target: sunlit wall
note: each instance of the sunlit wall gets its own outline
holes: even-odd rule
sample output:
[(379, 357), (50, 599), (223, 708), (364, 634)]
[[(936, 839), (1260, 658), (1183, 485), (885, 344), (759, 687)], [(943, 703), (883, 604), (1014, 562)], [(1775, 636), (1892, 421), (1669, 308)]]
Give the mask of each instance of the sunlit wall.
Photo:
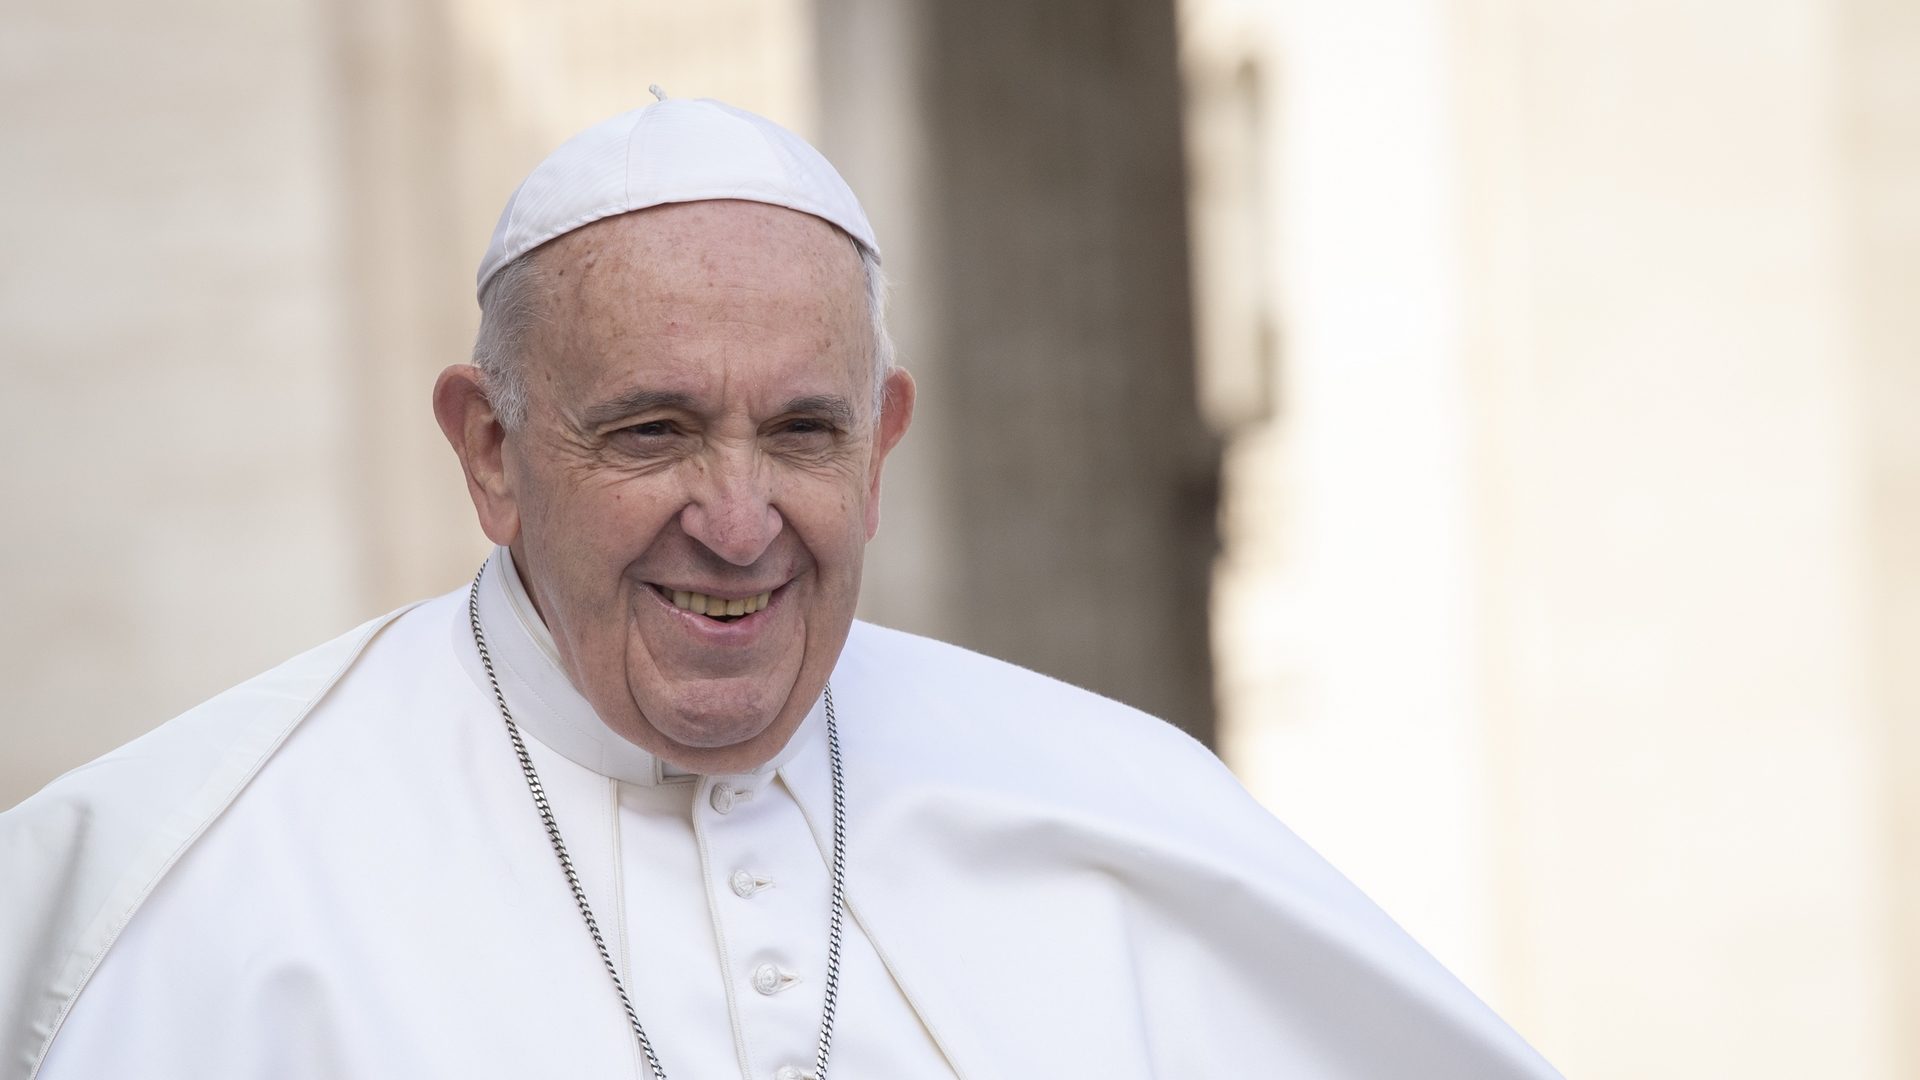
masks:
[[(1915, 1076), (1915, 837), (1916, 607), (1920, 334), (1913, 314), (1920, 257), (1920, 109), (1910, 74), (1920, 60), (1920, 20), (1909, 5), (1828, 3), (1640, 5), (1192, 0), (1184, 5), (1197, 247), (1231, 296), (1262, 280), (1262, 294), (1202, 307), (1217, 420), (1233, 436), (1215, 621), (1226, 754), (1253, 788), (1463, 975), (1572, 1076)], [(1268, 412), (1232, 409), (1261, 384), (1272, 385)], [(1248, 330), (1249, 316), (1278, 328), (1269, 346)], [(1233, 229), (1262, 222), (1257, 251)]]

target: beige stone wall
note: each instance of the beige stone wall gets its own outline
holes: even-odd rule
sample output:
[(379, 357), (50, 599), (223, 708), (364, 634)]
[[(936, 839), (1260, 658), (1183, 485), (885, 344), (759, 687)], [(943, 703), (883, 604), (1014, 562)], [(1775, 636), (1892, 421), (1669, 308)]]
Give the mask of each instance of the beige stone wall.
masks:
[[(1224, 75), (1253, 63), (1263, 71), (1272, 184), (1278, 410), (1236, 428), (1215, 620), (1226, 753), (1252, 786), (1495, 1004), (1571, 1076), (1893, 1077), (1914, 1075), (1917, 753), (1915, 404), (1920, 404), (1920, 330), (1913, 321), (1920, 180), (1913, 81), (1920, 39), (1908, 7), (1881, 3), (1602, 5), (1386, 0), (1336, 5), (1195, 0), (1185, 8), (1192, 110), (1218, 109)], [(1226, 172), (1218, 144), (1195, 140), (1197, 175)]]
[[(1222, 752), (1264, 801), (1353, 878), (1473, 987), (1491, 994), (1488, 829), (1471, 663), (1468, 526), (1459, 413), (1463, 392), (1450, 298), (1450, 220), (1441, 183), (1448, 172), (1435, 15), (1411, 4), (1339, 5), (1188, 4), (1185, 25), (1195, 109), (1207, 108), (1211, 86), (1242, 94), (1251, 69), (1262, 133), (1238, 147), (1252, 162), (1208, 161), (1205, 120), (1193, 124), (1198, 222), (1220, 215), (1226, 224), (1196, 232), (1237, 243), (1236, 221), (1264, 222), (1270, 295), (1263, 316), (1275, 325), (1271, 410), (1265, 415), (1215, 414), (1231, 430), (1223, 514), (1226, 547), (1215, 583), (1214, 643), (1219, 666)], [(1253, 383), (1233, 370), (1253, 361), (1211, 357), (1210, 378)], [(1266, 176), (1265, 196), (1225, 182), (1237, 173)], [(1219, 195), (1260, 202), (1258, 213), (1206, 205)], [(1217, 325), (1211, 342), (1234, 339)]]
[(8, 8), (0, 97), (0, 139), (9, 149), (1, 175), (0, 352), (8, 387), (0, 397), (0, 504), (6, 507), (0, 562), (6, 707), (0, 711), (0, 802), (11, 804), (54, 774), (129, 738), (177, 710), (362, 616), (351, 545), (350, 479), (340, 474), (353, 402), (336, 363), (345, 342), (334, 239), (343, 226), (339, 170), (329, 144), (328, 55), (317, 48), (314, 6), (213, 0), (197, 5), (117, 5), (110, 19), (84, 6), (31, 0)]
[[(1686, 11), (1649, 39), (1637, 21), (1593, 12), (1518, 17), (1506, 42), (1466, 40), (1462, 58), (1481, 59), (1485, 110), (1508, 130), (1468, 144), (1469, 162), (1512, 196), (1502, 207), (1477, 206), (1492, 235), (1469, 253), (1490, 305), (1476, 340), (1485, 492), (1489, 719), (1499, 753), (1514, 934), (1504, 943), (1504, 967), (1525, 985), (1543, 1037), (1612, 1075), (1627, 1075), (1649, 1046), (1682, 1072), (1727, 1068), (1741, 1075), (1893, 1076), (1886, 976), (1879, 742), (1871, 714), (1868, 529), (1857, 434), (1863, 391), (1851, 369), (1841, 186), (1853, 163), (1835, 152), (1843, 55), (1824, 4)], [(1632, 996), (1617, 1016), (1643, 1037), (1631, 1052), (1568, 1000)]]
[(1857, 379), (1854, 452), (1862, 465), (1863, 536), (1871, 639), (1869, 705), (1880, 804), (1876, 811), (1888, 880), (1875, 920), (1885, 927), (1886, 940), (1875, 945), (1888, 970), (1894, 1074), (1920, 1076), (1920, 992), (1920, 793), (1920, 548), (1920, 366), (1920, 176), (1920, 82), (1911, 75), (1920, 54), (1920, 7), (1895, 0), (1865, 0), (1844, 5), (1838, 14), (1836, 40), (1844, 60), (1837, 104), (1841, 197), (1851, 375)]

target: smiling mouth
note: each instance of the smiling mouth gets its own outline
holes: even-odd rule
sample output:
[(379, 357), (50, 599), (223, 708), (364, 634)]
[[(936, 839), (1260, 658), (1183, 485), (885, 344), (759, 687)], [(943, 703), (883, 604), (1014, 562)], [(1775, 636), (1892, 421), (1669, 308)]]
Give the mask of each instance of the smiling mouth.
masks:
[(770, 603), (772, 591), (736, 598), (721, 597), (698, 592), (672, 590), (654, 584), (654, 589), (678, 608), (721, 622), (731, 622), (762, 610)]

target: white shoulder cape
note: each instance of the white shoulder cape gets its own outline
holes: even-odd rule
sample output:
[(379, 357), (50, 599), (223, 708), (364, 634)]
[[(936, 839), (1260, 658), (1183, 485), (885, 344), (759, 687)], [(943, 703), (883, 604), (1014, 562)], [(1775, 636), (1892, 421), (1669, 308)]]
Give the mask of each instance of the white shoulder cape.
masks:
[(342, 675), (378, 631), (408, 609), (378, 618), (223, 693), (140, 738), (64, 776), (0, 817), (0, 863), (7, 879), (0, 911), (0, 1080), (32, 1077), (67, 1013), (127, 922), (182, 853), (234, 802), (253, 775)]
[[(975, 1080), (1034, 1077), (1552, 1077), (1554, 1070), (1350, 884), (1253, 801), (1209, 752), (1172, 727), (1087, 692), (942, 643), (857, 623), (833, 675), (848, 779), (849, 907), (960, 1076)], [(372, 723), (389, 688), (405, 682), (409, 714), (440, 707), (448, 724), (499, 722), (453, 657), (462, 593), (375, 620), (220, 696), (55, 783), (0, 818), (0, 1080), (29, 1080), (114, 941), (172, 866), (224, 815), (249, 813), (248, 785), (300, 724)], [(830, 817), (825, 763), (805, 754), (781, 768), (827, 851)], [(485, 1021), (489, 988), (465, 987)]]

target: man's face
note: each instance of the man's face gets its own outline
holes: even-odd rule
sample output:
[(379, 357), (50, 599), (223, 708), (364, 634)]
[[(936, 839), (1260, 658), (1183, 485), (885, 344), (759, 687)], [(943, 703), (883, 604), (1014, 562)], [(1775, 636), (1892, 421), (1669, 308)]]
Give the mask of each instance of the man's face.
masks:
[(529, 413), (502, 445), (502, 471), (511, 509), (506, 541), (555, 640), (566, 672), (606, 723), (631, 741), (684, 767), (712, 772), (751, 768), (776, 754), (816, 700), (850, 630), (866, 544), (876, 528), (881, 461), (904, 431), (911, 408), (911, 381), (900, 373), (889, 383), (889, 407), (874, 416), (871, 336), (859, 257), (843, 233), (807, 214), (749, 202), (702, 202), (656, 208), (607, 219), (560, 238), (536, 255), (547, 275), (544, 317), (521, 352)]

